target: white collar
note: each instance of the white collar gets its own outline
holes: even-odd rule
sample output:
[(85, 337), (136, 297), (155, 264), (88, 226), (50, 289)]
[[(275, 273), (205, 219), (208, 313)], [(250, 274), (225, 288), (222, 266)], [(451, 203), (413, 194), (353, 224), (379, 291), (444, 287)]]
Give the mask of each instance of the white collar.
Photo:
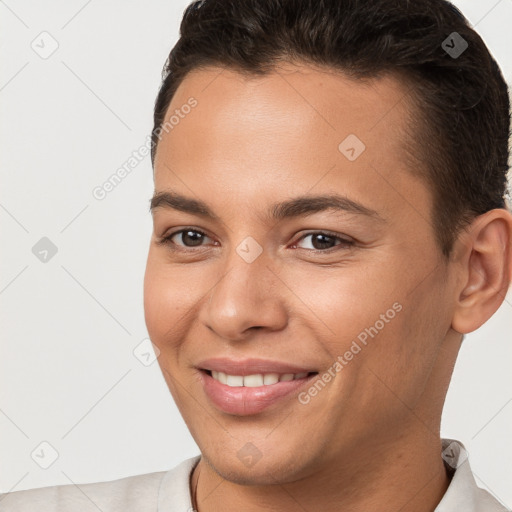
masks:
[(466, 512), (510, 512), (502, 505), (486, 491), (478, 487), (471, 469), (468, 457), (468, 453), (463, 444), (457, 440), (447, 439), (442, 439), (442, 456), (447, 466), (451, 467), (454, 472), (451, 482), (444, 496), (434, 512), (453, 512), (459, 510)]

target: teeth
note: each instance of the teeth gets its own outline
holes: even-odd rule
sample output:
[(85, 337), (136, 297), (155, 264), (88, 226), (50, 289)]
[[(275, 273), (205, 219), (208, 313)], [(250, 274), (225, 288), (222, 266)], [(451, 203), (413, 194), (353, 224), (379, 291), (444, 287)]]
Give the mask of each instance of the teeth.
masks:
[(263, 384), (265, 385), (269, 385), (277, 383), (279, 380), (279, 374), (275, 373), (271, 373), (267, 374), (264, 374), (263, 377)]
[(278, 382), (290, 381), (300, 379), (307, 376), (309, 372), (303, 372), (295, 374), (290, 373), (286, 374), (269, 373), (267, 374), (257, 374), (242, 376), (227, 375), (226, 373), (212, 370), (211, 373), (213, 378), (218, 381), (231, 387), (259, 387), (259, 386), (276, 384)]
[(257, 374), (253, 375), (243, 376), (243, 385), (246, 387), (253, 387), (262, 386), (264, 383), (264, 378), (262, 374)]
[(244, 384), (244, 377), (240, 376), (226, 375), (227, 379), (226, 383), (228, 386), (235, 387), (242, 387)]

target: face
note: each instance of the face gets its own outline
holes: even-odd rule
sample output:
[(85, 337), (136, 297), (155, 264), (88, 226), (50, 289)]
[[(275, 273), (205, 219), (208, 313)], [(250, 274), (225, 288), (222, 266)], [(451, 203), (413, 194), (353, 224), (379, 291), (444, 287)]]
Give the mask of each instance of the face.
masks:
[(441, 412), (445, 370), (451, 363), (440, 355), (450, 331), (452, 273), (437, 247), (431, 222), (432, 204), (429, 188), (407, 169), (405, 147), (408, 110), (404, 87), (390, 76), (362, 83), (325, 70), (289, 64), (264, 77), (247, 77), (233, 71), (210, 68), (190, 72), (178, 89), (165, 117), (178, 116), (159, 142), (155, 164), (154, 232), (151, 239), (144, 283), (144, 305), (148, 333), (160, 352), (158, 360), (164, 377), (182, 415), (202, 453), (219, 475), (236, 482), (260, 484), (291, 481), (326, 470), (340, 460), (364, 460), (400, 439), (419, 434), (431, 417), (433, 430)]

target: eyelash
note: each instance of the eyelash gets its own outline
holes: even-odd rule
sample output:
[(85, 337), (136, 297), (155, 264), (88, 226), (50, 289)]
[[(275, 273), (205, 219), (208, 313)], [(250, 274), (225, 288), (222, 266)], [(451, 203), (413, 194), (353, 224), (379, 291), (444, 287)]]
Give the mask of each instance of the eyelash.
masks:
[[(329, 237), (340, 241), (340, 243), (332, 247), (325, 249), (302, 249), (309, 252), (318, 253), (329, 253), (335, 250), (339, 250), (341, 246), (346, 248), (354, 246), (354, 241), (343, 238), (336, 234), (328, 231), (314, 231), (303, 235), (299, 240), (293, 244), (294, 246), (308, 236), (317, 235), (325, 235)], [(203, 236), (210, 238), (204, 231), (196, 228), (184, 228), (173, 232), (166, 236), (159, 239), (156, 243), (160, 245), (166, 245), (173, 251), (184, 251), (188, 252), (194, 250), (194, 247), (180, 246), (171, 241), (175, 235), (186, 232), (191, 232), (198, 233)], [(195, 246), (199, 248), (204, 246)]]

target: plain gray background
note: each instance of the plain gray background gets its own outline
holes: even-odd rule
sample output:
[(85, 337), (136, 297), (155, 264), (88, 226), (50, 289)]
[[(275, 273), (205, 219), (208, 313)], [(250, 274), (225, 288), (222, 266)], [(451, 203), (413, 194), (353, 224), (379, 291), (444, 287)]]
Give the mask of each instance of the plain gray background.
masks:
[[(152, 110), (165, 58), (176, 41), (182, 12), (189, 1), (114, 1), (82, 0), (45, 2), (0, 0), (0, 32), (3, 54), (0, 74), (2, 182), (0, 191), (1, 253), (0, 295), (2, 335), (0, 350), (0, 492), (52, 485), (104, 481), (142, 473), (165, 470), (199, 452), (177, 410), (156, 363), (147, 365), (147, 336), (143, 314), (142, 287), (146, 256), (152, 227), (148, 206), (153, 186), (149, 155), (144, 159), (101, 201), (92, 194), (145, 143), (152, 128)], [(442, 436), (461, 440), (466, 445), (478, 483), (512, 508), (512, 376), (511, 372), (512, 292), (499, 311), (485, 326), (465, 339), (445, 406)], [(501, 66), (509, 84), (512, 78), (512, 0), (462, 0), (455, 2), (481, 34)]]

